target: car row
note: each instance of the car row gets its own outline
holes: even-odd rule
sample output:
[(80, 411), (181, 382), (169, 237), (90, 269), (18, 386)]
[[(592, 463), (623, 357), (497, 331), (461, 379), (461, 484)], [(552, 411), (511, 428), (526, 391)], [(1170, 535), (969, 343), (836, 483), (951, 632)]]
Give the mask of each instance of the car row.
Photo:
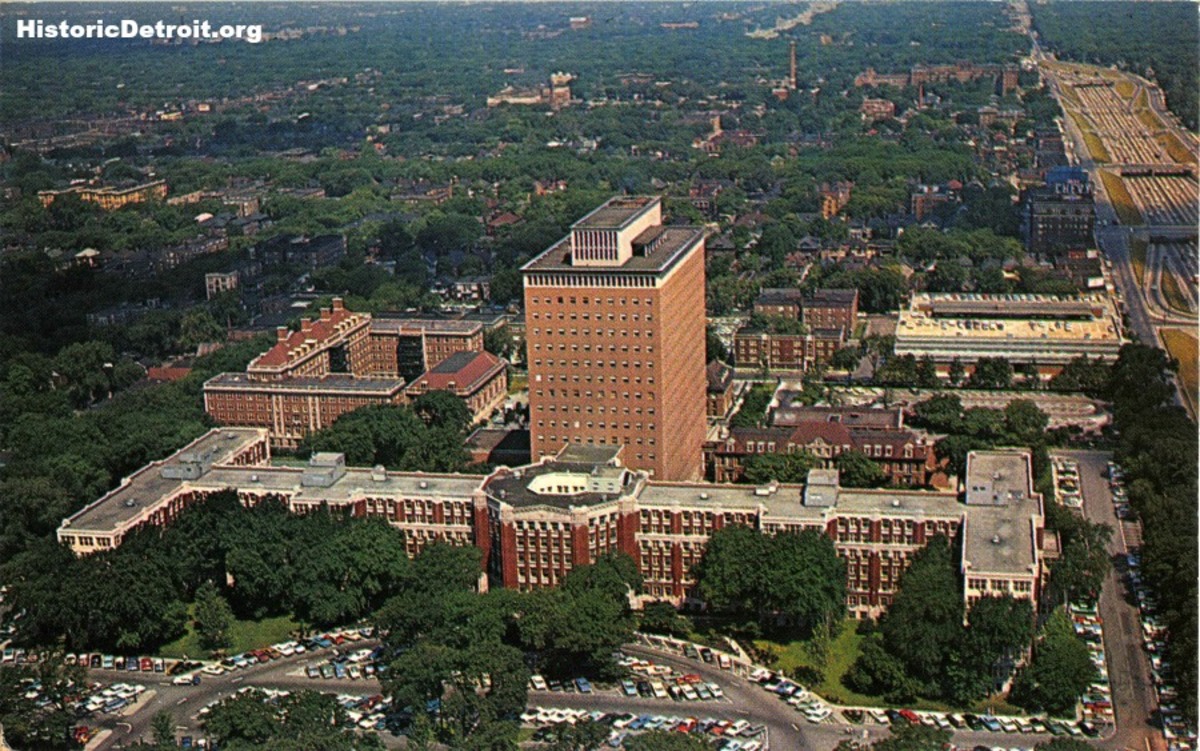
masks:
[(613, 748), (620, 748), (628, 737), (645, 731), (660, 730), (706, 736), (718, 751), (759, 751), (765, 747), (766, 731), (762, 725), (756, 726), (745, 720), (731, 721), (705, 718), (626, 713), (606, 713), (582, 709), (550, 708), (531, 706), (521, 716), (522, 723), (537, 727), (532, 737), (533, 742), (554, 742), (561, 726), (592, 722), (611, 727), (606, 743)]
[(1167, 636), (1165, 626), (1157, 614), (1156, 601), (1141, 577), (1141, 558), (1139, 550), (1135, 549), (1128, 552), (1125, 559), (1126, 576), (1138, 604), (1140, 614), (1143, 646), (1148, 655), (1152, 677), (1159, 701), (1159, 717), (1165, 738), (1171, 751), (1189, 751), (1196, 748), (1196, 730), (1186, 722), (1179, 708), (1180, 695), (1177, 689), (1167, 678), (1166, 674), (1169, 664), (1165, 657)]
[(1124, 484), (1124, 474), (1122, 468), (1113, 462), (1108, 462), (1108, 472), (1110, 491), (1115, 513), (1120, 520), (1132, 520), (1137, 517), (1130, 505), (1127, 491)]
[(807, 721), (816, 724), (826, 721), (833, 716), (833, 710), (818, 697), (801, 685), (764, 668), (758, 668), (750, 674), (750, 679), (756, 682), (765, 690), (774, 694), (801, 713)]
[(1063, 504), (1068, 507), (1077, 509), (1082, 508), (1083, 502), (1080, 484), (1079, 467), (1077, 462), (1062, 458), (1056, 458), (1053, 464), (1053, 473), (1057, 494)]
[(1036, 717), (1016, 717), (985, 715), (977, 715), (970, 713), (949, 713), (903, 709), (850, 708), (842, 710), (843, 717), (854, 725), (869, 722), (881, 725), (891, 725), (904, 723), (925, 725), (951, 731), (965, 729), (977, 732), (993, 732), (1015, 734), (1048, 734), (1081, 737), (1099, 735), (1094, 726)]
[(1069, 608), (1075, 632), (1087, 646), (1090, 660), (1096, 668), (1098, 678), (1081, 698), (1084, 720), (1090, 724), (1109, 725), (1114, 724), (1113, 707), (1103, 640), (1103, 623), (1094, 606), (1077, 602)]
[(345, 652), (339, 651), (323, 663), (308, 665), (305, 670), (308, 678), (337, 679), (357, 680), (378, 675), (386, 670), (386, 665), (380, 662), (384, 652), (383, 647), (377, 646), (373, 648), (367, 647)]
[(113, 714), (121, 711), (130, 704), (136, 703), (146, 690), (145, 685), (137, 684), (117, 683), (106, 686), (101, 683), (91, 684), (87, 693), (78, 697), (74, 704), (74, 712), (77, 719), (81, 719), (98, 714)]
[(539, 674), (533, 674), (529, 680), (529, 689), (535, 691), (591, 694), (594, 690), (590, 681), (584, 677), (569, 678), (563, 679), (547, 678)]
[[(623, 693), (628, 697), (638, 696), (663, 699), (670, 698), (676, 701), (695, 701), (721, 699), (725, 694), (717, 683), (706, 681), (698, 674), (692, 673), (680, 674), (672, 667), (655, 663), (651, 660), (618, 653), (616, 657), (619, 665), (631, 671), (631, 677), (621, 681), (620, 687)], [(695, 659), (701, 659), (697, 651)]]

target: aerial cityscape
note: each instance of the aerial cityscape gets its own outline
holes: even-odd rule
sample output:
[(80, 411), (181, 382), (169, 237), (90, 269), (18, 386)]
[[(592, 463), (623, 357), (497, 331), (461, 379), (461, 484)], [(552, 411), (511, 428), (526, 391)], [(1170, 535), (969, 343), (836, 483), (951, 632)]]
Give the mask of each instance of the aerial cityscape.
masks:
[(1200, 332), (1200, 15), (1193, 3), (1110, 0), (683, 2), (347, 2), (331, 3), (26, 3), (0, 5), (0, 751), (94, 749), (617, 751), (1195, 751), (1197, 741)]

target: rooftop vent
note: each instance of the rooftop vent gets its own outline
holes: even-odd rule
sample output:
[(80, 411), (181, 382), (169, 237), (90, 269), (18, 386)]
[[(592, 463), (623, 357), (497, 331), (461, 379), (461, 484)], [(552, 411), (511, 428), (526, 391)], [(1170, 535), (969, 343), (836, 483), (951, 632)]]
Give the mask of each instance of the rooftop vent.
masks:
[(998, 544), (1002, 541), (999, 535), (996, 535), (992, 537), (991, 542), (994, 544)]
[(130, 508), (131, 508), (137, 505), (137, 501), (131, 498), (124, 501), (124, 506)]
[(710, 495), (706, 492), (701, 492), (699, 495), (700, 500), (708, 500)]
[(422, 489), (426, 489), (430, 486), (429, 485), (427, 481), (423, 480), (419, 482), (419, 488)]
[(256, 474), (252, 474), (250, 478), (251, 482), (259, 482), (259, 476)]
[(893, 499), (891, 503), (892, 507), (896, 508), (900, 507), (901, 504), (899, 499)]

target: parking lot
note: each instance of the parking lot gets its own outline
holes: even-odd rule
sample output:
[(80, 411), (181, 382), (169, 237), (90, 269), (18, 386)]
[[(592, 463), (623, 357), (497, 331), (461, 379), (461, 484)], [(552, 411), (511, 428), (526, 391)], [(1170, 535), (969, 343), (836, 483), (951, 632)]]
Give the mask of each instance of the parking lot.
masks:
[(1174, 705), (1178, 698), (1175, 688), (1161, 681), (1162, 660), (1153, 661), (1162, 648), (1160, 624), (1154, 614), (1154, 601), (1136, 573), (1139, 566), (1140, 525), (1129, 508), (1121, 468), (1110, 464), (1111, 455), (1106, 452), (1060, 451), (1052, 455), (1055, 462), (1064, 459), (1077, 463), (1084, 505), (1083, 511), (1089, 519), (1110, 525), (1115, 530), (1109, 548), (1114, 565), (1101, 593), (1097, 614), (1103, 626), (1104, 653), (1116, 730), (1111, 742), (1114, 747), (1171, 749), (1182, 751), (1195, 748), (1195, 731), (1184, 726)]

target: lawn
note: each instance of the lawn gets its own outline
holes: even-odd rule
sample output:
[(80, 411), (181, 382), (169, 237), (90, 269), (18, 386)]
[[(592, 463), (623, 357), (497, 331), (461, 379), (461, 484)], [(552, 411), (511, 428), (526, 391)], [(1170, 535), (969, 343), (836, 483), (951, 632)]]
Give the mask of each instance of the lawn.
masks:
[(1120, 177), (1106, 171), (1100, 171), (1101, 178), (1104, 184), (1105, 189), (1122, 225), (1130, 226), (1143, 224), (1142, 218), (1138, 210)]
[(1163, 129), (1163, 124), (1155, 112), (1151, 109), (1147, 107), (1134, 110), (1139, 121), (1150, 131), (1157, 131)]
[(1168, 353), (1179, 362), (1178, 376), (1184, 387), (1185, 398), (1189, 403), (1194, 416), (1196, 413), (1197, 400), (1200, 395), (1200, 365), (1198, 361), (1198, 343), (1196, 337), (1184, 331), (1175, 329), (1163, 329), (1160, 334)]
[(1155, 138), (1164, 148), (1173, 161), (1182, 164), (1197, 164), (1197, 156), (1190, 150), (1172, 133), (1165, 133)]
[(1081, 128), (1086, 146), (1093, 160), (1097, 162), (1109, 162), (1109, 155), (1101, 140), (1092, 130), (1085, 128)]
[[(778, 661), (774, 668), (789, 673), (795, 668), (801, 666), (815, 667), (823, 671), (824, 679), (819, 685), (809, 687), (829, 702), (845, 706), (882, 707), (892, 706), (881, 697), (859, 694), (846, 687), (842, 682), (842, 678), (849, 670), (860, 653), (865, 637), (856, 632), (857, 621), (846, 618), (839, 633), (830, 645), (827, 656), (823, 663), (815, 659), (806, 647), (807, 641), (794, 641), (783, 643), (766, 640), (756, 640), (755, 645), (759, 648), (773, 647), (778, 655)], [(978, 701), (969, 711), (1015, 715), (1023, 714), (1022, 710), (1011, 705), (999, 697)], [(962, 710), (941, 702), (925, 699), (918, 699), (907, 706), (915, 709), (946, 712)]]
[(1135, 87), (1133, 83), (1123, 79), (1116, 82), (1115, 87), (1116, 93), (1124, 99), (1129, 99), (1134, 95)]
[(1172, 308), (1180, 312), (1186, 313), (1190, 313), (1190, 308), (1182, 290), (1179, 286), (1177, 278), (1175, 274), (1164, 268), (1161, 275), (1162, 291), (1167, 303)]
[[(289, 640), (299, 626), (289, 615), (258, 620), (239, 620), (234, 622), (230, 629), (232, 645), (225, 653), (236, 654)], [(194, 658), (207, 656), (208, 652), (200, 646), (198, 635), (192, 631), (190, 620), (187, 633), (179, 639), (163, 646), (158, 652), (159, 656), (179, 658), (185, 657)], [(189, 606), (189, 619), (192, 613)]]
[(1139, 287), (1144, 287), (1144, 280), (1147, 260), (1148, 246), (1147, 241), (1138, 239), (1131, 239), (1130, 243), (1131, 249), (1131, 266)]

